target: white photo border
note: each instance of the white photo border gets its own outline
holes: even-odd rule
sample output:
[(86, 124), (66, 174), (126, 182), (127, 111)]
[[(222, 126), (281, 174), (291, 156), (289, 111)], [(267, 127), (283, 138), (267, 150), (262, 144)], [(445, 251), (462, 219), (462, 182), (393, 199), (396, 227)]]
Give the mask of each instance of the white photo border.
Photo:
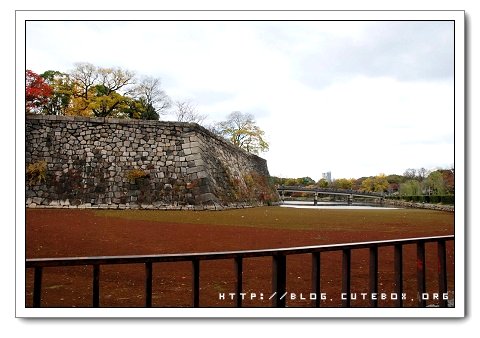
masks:
[[(465, 206), (465, 24), (465, 11), (311, 11), (187, 11), (39, 11), (21, 10), (16, 12), (16, 134), (16, 247), (16, 317), (27, 318), (33, 317), (52, 318), (107, 318), (111, 317), (134, 318), (262, 318), (373, 318), (456, 318), (465, 316), (465, 231), (466, 227)], [(454, 21), (455, 33), (455, 87), (455, 111), (454, 115), (455, 141), (455, 302), (455, 308), (317, 308), (197, 308), (102, 308), (98, 309), (54, 308), (27, 308), (25, 300), (25, 188), (25, 145), (24, 82), (26, 65), (25, 44), (26, 22), (32, 20), (181, 20), (185, 21), (192, 20), (279, 20), (329, 20), (348, 21), (352, 20), (369, 21), (411, 20), (430, 21), (435, 20)]]

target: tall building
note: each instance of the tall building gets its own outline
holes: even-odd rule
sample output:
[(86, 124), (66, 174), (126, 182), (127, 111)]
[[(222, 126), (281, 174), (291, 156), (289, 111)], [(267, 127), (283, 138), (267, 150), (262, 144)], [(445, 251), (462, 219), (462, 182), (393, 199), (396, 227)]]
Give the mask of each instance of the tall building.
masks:
[(326, 180), (329, 184), (330, 183), (332, 182), (331, 173), (329, 170), (328, 172), (324, 173), (322, 173), (322, 178)]

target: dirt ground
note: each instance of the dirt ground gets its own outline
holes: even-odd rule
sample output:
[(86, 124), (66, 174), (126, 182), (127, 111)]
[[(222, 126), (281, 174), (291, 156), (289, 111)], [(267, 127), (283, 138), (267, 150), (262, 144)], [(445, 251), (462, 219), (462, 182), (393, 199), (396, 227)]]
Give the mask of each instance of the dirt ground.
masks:
[[(223, 211), (116, 211), (57, 209), (26, 209), (26, 258), (159, 254), (261, 249), (444, 235), (454, 234), (454, 213), (423, 210), (320, 210), (270, 207)], [(45, 268), (43, 276), (42, 307), (90, 307), (92, 303), (92, 267)], [(142, 264), (102, 266), (100, 276), (100, 307), (143, 307), (145, 303), (144, 288), (145, 271)], [(192, 273), (191, 262), (179, 263), (155, 263), (153, 269), (153, 307), (188, 307), (192, 305)], [(200, 307), (232, 307), (236, 303), (229, 296), (235, 289), (234, 264), (232, 260), (200, 262)], [(270, 307), (272, 265), (271, 258), (249, 258), (243, 262), (244, 307)], [(309, 296), (311, 290), (311, 255), (297, 255), (287, 257), (287, 307), (311, 307)], [(320, 306), (341, 307), (341, 252), (322, 253), (321, 278), (321, 291), (326, 294)], [(368, 249), (361, 249), (352, 251), (352, 273), (351, 290), (358, 299), (350, 301), (353, 307), (369, 306), (360, 293), (368, 293)], [(387, 299), (378, 301), (379, 307), (391, 307), (390, 293), (394, 292), (393, 271), (393, 248), (380, 248), (379, 253), (379, 293), (387, 293)], [(403, 306), (412, 307), (417, 306), (416, 275), (416, 246), (407, 244), (404, 248), (404, 292), (408, 295)], [(436, 245), (426, 244), (427, 291), (430, 299), (438, 292)], [(454, 285), (454, 246), (452, 241), (447, 243), (448, 283), (449, 296), (453, 299)], [(26, 269), (26, 306), (32, 306), (33, 269)], [(428, 304), (437, 303), (429, 299)]]

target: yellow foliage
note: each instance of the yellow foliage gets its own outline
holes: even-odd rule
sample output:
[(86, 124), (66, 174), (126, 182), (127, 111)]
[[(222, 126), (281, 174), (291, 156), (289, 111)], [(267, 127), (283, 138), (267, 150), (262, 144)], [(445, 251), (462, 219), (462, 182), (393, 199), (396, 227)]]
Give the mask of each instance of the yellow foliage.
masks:
[(149, 175), (144, 171), (139, 169), (132, 169), (134, 170), (130, 170), (127, 174), (127, 178), (130, 180), (134, 180), (138, 178), (143, 178)]
[(93, 116), (93, 112), (90, 106), (90, 101), (82, 97), (73, 97), (70, 104), (67, 109), (65, 114), (69, 116), (76, 116), (91, 117)]
[(27, 181), (29, 186), (32, 186), (46, 181), (47, 164), (46, 161), (37, 161), (37, 162), (29, 164), (27, 167), (26, 171)]
[(248, 174), (244, 174), (243, 177), (245, 183), (248, 188), (250, 188), (254, 186), (255, 184), (254, 180), (252, 176), (253, 175)]

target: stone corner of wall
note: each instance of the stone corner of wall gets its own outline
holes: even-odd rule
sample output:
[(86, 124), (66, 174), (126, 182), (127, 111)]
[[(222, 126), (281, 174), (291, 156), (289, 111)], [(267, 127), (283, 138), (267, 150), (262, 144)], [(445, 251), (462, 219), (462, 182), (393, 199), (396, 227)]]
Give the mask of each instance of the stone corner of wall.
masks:
[(199, 132), (202, 134), (210, 138), (212, 138), (220, 142), (227, 147), (234, 151), (239, 152), (246, 156), (259, 161), (265, 161), (266, 163), (266, 160), (258, 155), (251, 153), (250, 153), (243, 149), (233, 144), (224, 138), (216, 134), (199, 124), (195, 123), (188, 123), (188, 125), (193, 129), (191, 130)]

